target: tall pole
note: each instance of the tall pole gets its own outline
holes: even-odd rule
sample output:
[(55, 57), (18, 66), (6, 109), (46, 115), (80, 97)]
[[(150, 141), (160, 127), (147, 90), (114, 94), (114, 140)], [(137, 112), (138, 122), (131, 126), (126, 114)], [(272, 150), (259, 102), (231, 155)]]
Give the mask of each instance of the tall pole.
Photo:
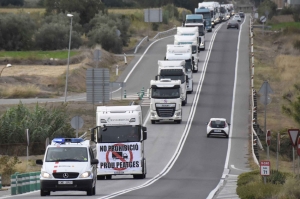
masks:
[[(265, 90), (265, 95), (264, 110), (265, 108), (264, 113), (264, 133), (266, 133), (267, 135), (266, 126), (266, 116), (267, 102), (268, 93), (267, 92), (267, 87)], [(269, 161), (269, 146), (267, 146), (267, 158)]]
[(71, 42), (72, 25), (72, 21), (73, 15), (69, 14), (66, 16), (71, 17), (70, 29), (69, 40), (69, 47), (68, 54), (67, 67), (66, 76), (65, 91), (64, 96), (65, 94), (64, 98), (65, 96), (64, 102), (68, 101), (67, 100), (67, 93), (68, 81), (69, 65), (70, 54)]

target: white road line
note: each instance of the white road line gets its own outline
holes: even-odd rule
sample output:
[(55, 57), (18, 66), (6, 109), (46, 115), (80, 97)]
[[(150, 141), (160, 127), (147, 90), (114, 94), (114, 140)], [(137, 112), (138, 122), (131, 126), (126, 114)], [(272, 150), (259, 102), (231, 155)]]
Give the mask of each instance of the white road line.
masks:
[[(245, 18), (242, 24), (239, 29), (239, 35), (238, 39), (236, 56), (237, 56), (236, 60), (235, 71), (235, 75), (233, 92), (233, 96), (231, 114), (231, 124), (229, 137), (228, 142), (228, 147), (227, 152), (226, 159), (224, 167), (224, 171), (228, 169), (228, 164), (230, 156), (231, 148), (232, 127), (233, 125), (234, 107), (236, 90), (237, 72), (238, 68), (239, 52), (240, 40), (242, 27), (246, 20), (246, 15)], [(227, 174), (225, 175), (222, 175), (220, 182), (214, 190), (212, 190), (207, 198), (208, 199), (212, 199), (215, 194), (221, 186), (224, 183), (220, 183), (224, 181), (223, 176), (226, 178)]]
[[(191, 126), (195, 113), (198, 101), (202, 87), (202, 83), (204, 80), (206, 70), (209, 58), (210, 58), (211, 51), (215, 37), (217, 32), (221, 27), (223, 25), (220, 25), (214, 32), (214, 33), (210, 42), (210, 43), (203, 67), (203, 70), (200, 77), (195, 95), (193, 102), (191, 106), (191, 110), (185, 127), (184, 132), (174, 153), (172, 157), (168, 163), (162, 171), (157, 175), (143, 184), (138, 186), (119, 191), (103, 197), (99, 198), (100, 199), (106, 199), (113, 198), (120, 195), (149, 186), (150, 185), (161, 178), (169, 172), (178, 158), (181, 152), (190, 130)], [(150, 115), (150, 113), (148, 113), (147, 118), (144, 123), (144, 125), (146, 124), (149, 119)]]

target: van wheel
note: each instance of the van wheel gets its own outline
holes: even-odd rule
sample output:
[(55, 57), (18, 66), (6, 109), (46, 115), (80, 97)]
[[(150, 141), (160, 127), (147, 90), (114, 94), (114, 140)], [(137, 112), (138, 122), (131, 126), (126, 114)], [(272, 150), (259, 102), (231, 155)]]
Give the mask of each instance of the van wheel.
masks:
[(93, 187), (91, 187), (91, 188), (87, 190), (87, 194), (88, 196), (92, 196), (93, 194)]
[(105, 176), (106, 180), (111, 180), (112, 179), (112, 175), (107, 175)]
[(93, 188), (93, 193), (91, 194), (96, 195), (96, 190), (95, 186), (96, 188), (96, 184)]
[(101, 175), (97, 175), (97, 180), (104, 180), (105, 178), (105, 176)]

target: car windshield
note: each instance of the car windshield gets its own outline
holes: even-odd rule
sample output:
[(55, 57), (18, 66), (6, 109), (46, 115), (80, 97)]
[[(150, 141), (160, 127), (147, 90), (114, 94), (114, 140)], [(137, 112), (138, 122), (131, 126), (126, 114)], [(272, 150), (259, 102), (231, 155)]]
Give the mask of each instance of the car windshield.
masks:
[(225, 121), (217, 120), (213, 121), (212, 120), (210, 126), (213, 128), (225, 128), (226, 126), (226, 125)]
[(64, 147), (60, 145), (58, 146), (60, 147), (52, 147), (48, 148), (46, 156), (46, 162), (63, 162), (61, 161), (68, 162), (86, 162), (88, 161), (88, 157), (87, 148), (85, 147)]
[(152, 93), (151, 98), (159, 98), (157, 99), (161, 98), (166, 99), (179, 98), (180, 96), (180, 88), (152, 88)]

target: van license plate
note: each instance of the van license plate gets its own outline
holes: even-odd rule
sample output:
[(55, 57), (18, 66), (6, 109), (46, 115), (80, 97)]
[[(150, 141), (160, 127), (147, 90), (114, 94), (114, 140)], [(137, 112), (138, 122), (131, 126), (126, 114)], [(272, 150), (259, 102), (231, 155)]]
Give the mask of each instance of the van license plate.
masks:
[(62, 185), (69, 184), (73, 184), (73, 181), (58, 181), (58, 184)]

